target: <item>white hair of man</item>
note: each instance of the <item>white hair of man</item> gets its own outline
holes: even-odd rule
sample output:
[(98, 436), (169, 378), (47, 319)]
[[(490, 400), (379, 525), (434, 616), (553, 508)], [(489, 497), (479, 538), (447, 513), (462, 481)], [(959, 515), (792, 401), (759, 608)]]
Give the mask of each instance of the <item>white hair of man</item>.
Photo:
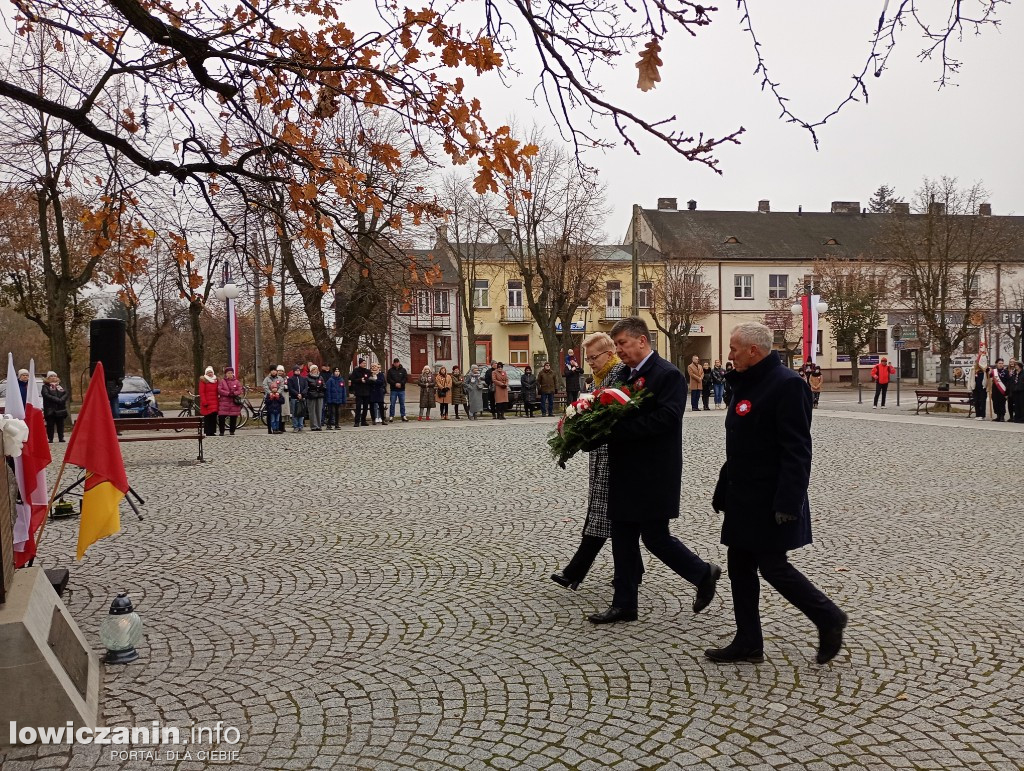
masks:
[(736, 337), (738, 342), (744, 346), (756, 346), (762, 354), (767, 355), (771, 352), (773, 345), (773, 331), (763, 324), (752, 322), (745, 322), (734, 327), (731, 334)]
[(614, 350), (614, 342), (609, 334), (602, 332), (594, 332), (585, 338), (582, 343), (584, 350), (590, 351), (593, 347), (601, 350)]

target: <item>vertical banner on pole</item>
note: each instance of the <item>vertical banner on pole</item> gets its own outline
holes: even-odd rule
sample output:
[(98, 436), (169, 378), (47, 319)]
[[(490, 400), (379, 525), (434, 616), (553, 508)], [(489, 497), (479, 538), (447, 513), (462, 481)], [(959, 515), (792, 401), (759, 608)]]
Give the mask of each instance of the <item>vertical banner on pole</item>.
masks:
[(240, 374), (238, 363), (238, 344), (237, 325), (235, 301), (231, 299), (227, 299), (228, 338), (229, 348), (228, 355), (229, 363), (235, 372), (237, 378)]
[(809, 338), (807, 346), (807, 353), (805, 361), (813, 359), (817, 362), (817, 343), (819, 324), (818, 306), (821, 299), (819, 295), (811, 295), (808, 300), (808, 304), (805, 313), (811, 320), (809, 327)]
[(811, 335), (810, 330), (812, 321), (811, 316), (811, 310), (810, 295), (806, 294), (800, 298), (802, 309), (801, 317), (802, 327), (802, 351), (803, 363), (806, 364), (810, 357), (811, 348), (810, 339)]

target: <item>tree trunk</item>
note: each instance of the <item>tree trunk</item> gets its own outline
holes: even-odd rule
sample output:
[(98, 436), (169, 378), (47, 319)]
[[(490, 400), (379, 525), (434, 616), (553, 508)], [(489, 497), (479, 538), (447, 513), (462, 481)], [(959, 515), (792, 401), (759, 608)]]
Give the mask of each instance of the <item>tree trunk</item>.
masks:
[(190, 303), (189, 308), (189, 318), (192, 341), (193, 381), (193, 389), (197, 389), (199, 380), (204, 372), (205, 341), (200, 321), (203, 310), (203, 305), (201, 301), (197, 300)]
[(940, 350), (940, 360), (939, 383), (943, 383), (948, 384), (950, 380), (951, 363), (952, 353), (951, 349), (944, 346)]
[(851, 381), (851, 387), (857, 387), (859, 384), (859, 369), (858, 362), (859, 356), (855, 354), (851, 354), (850, 357)]

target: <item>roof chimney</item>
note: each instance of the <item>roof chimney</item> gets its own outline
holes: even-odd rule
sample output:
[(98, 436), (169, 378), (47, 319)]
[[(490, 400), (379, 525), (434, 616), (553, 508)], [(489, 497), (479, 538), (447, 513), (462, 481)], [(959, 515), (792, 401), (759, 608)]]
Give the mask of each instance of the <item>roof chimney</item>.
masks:
[(770, 213), (770, 201), (766, 199), (763, 199), (758, 201), (758, 212), (763, 213)]
[(907, 202), (893, 202), (891, 205), (891, 213), (901, 215), (910, 215), (910, 204)]
[(931, 201), (929, 204), (929, 213), (933, 215), (940, 216), (945, 216), (945, 203), (941, 202)]
[(831, 205), (831, 213), (836, 214), (856, 215), (860, 213), (861, 209), (860, 202), (846, 201), (833, 201)]
[(657, 198), (657, 210), (677, 210), (677, 198)]
[(697, 201), (693, 199), (687, 200), (687, 209), (690, 211), (695, 211), (697, 208)]
[(978, 214), (981, 216), (992, 216), (992, 209), (990, 203), (980, 203)]

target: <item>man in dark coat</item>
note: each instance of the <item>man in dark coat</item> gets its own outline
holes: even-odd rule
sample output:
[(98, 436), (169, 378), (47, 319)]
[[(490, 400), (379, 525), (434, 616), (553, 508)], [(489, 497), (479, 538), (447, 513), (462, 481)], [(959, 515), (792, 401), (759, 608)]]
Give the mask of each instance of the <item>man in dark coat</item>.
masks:
[(371, 373), (366, 366), (366, 360), (360, 357), (355, 368), (351, 372), (349, 378), (349, 388), (356, 400), (354, 411), (355, 415), (354, 427), (367, 426), (367, 416), (369, 408), (371, 387), (370, 383)]
[(637, 413), (615, 425), (609, 437), (601, 439), (587, 450), (607, 443), (609, 472), (607, 513), (611, 523), (614, 570), (614, 594), (612, 605), (605, 611), (588, 617), (593, 624), (637, 620), (639, 578), (642, 573), (639, 543), (641, 539), (650, 552), (683, 578), (698, 587), (692, 610), (695, 614), (707, 607), (714, 595), (721, 568), (698, 557), (669, 532), (669, 521), (679, 516), (682, 467), (683, 463), (682, 428), (686, 389), (682, 373), (650, 348), (650, 333), (645, 322), (636, 316), (616, 322), (611, 332), (619, 359), (631, 369), (627, 382), (634, 390), (647, 389), (651, 394), (640, 406)]
[(484, 371), (483, 379), (486, 387), (483, 393), (483, 409), (490, 412), (494, 415), (495, 411), (493, 375), (497, 362), (492, 360), (489, 367)]
[(772, 331), (757, 322), (737, 325), (730, 338), (730, 357), (736, 369), (726, 377), (733, 383), (733, 400), (726, 418), (726, 457), (711, 503), (716, 512), (725, 512), (721, 540), (728, 548), (728, 565), (737, 630), (734, 640), (724, 648), (706, 650), (706, 657), (717, 662), (763, 661), (763, 640), (758, 606), (760, 591), (758, 573), (816, 625), (819, 632), (817, 662), (824, 665), (839, 653), (847, 616), (788, 561), (787, 551), (812, 543), (810, 515), (807, 493), (812, 461), (811, 433), (812, 395), (804, 378), (784, 366), (772, 348)]
[(397, 401), (400, 405), (400, 415), (402, 422), (409, 422), (406, 413), (406, 387), (408, 380), (408, 372), (401, 363), (400, 359), (395, 358), (391, 367), (388, 371), (386, 377), (387, 382), (390, 387), (389, 423), (394, 421)]
[[(290, 411), (292, 416), (293, 432), (302, 432), (305, 418), (296, 414), (301, 410), (306, 410), (305, 401), (308, 390), (308, 379), (302, 375), (302, 365), (297, 363), (293, 369), (293, 374), (287, 380), (286, 384), (290, 402)], [(303, 402), (302, 407), (297, 404)]]

